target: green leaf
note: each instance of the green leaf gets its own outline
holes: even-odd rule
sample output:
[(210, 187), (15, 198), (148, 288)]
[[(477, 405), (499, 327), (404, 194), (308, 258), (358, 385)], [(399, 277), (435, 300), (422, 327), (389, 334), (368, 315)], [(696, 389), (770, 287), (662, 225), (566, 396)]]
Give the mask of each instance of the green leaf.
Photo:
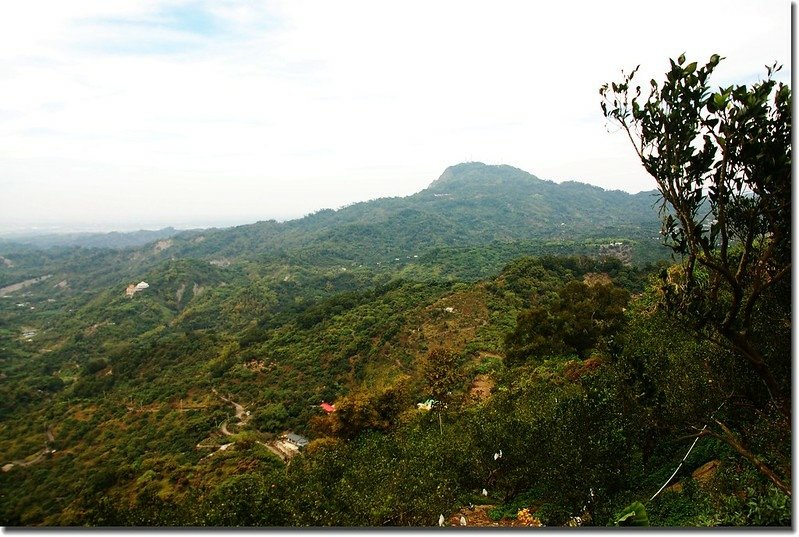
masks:
[(636, 501), (625, 508), (615, 521), (615, 526), (649, 526), (649, 520), (644, 505), (640, 502)]

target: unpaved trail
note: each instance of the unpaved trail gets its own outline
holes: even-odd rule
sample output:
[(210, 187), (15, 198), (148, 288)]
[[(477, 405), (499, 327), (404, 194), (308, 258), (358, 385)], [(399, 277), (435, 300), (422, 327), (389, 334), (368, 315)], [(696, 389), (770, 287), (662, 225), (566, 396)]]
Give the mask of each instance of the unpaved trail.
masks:
[(54, 451), (48, 448), (43, 449), (32, 456), (33, 458), (28, 457), (24, 460), (15, 460), (2, 466), (2, 472), (8, 472), (15, 466), (25, 467), (30, 466), (39, 462), (47, 455)]
[(465, 526), (470, 527), (490, 528), (505, 527), (526, 527), (528, 528), (541, 527), (540, 521), (532, 517), (525, 520), (513, 519), (504, 518), (500, 520), (492, 520), (488, 513), (496, 506), (492, 505), (478, 505), (462, 508), (445, 519), (445, 526), (455, 526), (462, 527), (461, 517), (465, 523), (466, 522)]
[[(226, 402), (233, 405), (235, 409), (235, 418), (239, 420), (237, 425), (241, 426), (245, 425), (249, 419), (249, 412), (245, 411), (243, 406), (218, 393), (216, 389), (212, 388), (213, 393)], [(220, 427), (220, 431), (226, 436), (231, 436), (235, 433), (230, 432), (227, 426), (229, 421), (224, 421)]]
[(40, 462), (48, 455), (55, 453), (56, 450), (51, 448), (49, 444), (53, 442), (55, 438), (54, 437), (52, 426), (48, 426), (45, 433), (46, 435), (45, 447), (41, 450), (21, 460), (15, 460), (2, 466), (2, 472), (8, 472), (15, 466), (26, 467)]
[(14, 284), (4, 287), (0, 288), (0, 296), (5, 296), (11, 293), (18, 291), (36, 283), (39, 283), (53, 276), (50, 274), (30, 279)]
[[(244, 406), (222, 395), (214, 388), (211, 389), (213, 393), (222, 400), (234, 406), (235, 410), (235, 417), (238, 421), (237, 425), (241, 426), (246, 424), (250, 418), (249, 412), (245, 410)], [(273, 442), (266, 443), (256, 439), (256, 443), (265, 447), (284, 462), (289, 463), (293, 454), (288, 452), (284, 449), (281, 449), (280, 445)], [(231, 442), (218, 447), (207, 445), (201, 443), (197, 445), (197, 448), (211, 448), (216, 447), (215, 451), (203, 458), (210, 457), (219, 451), (226, 450), (236, 442)], [(235, 434), (228, 429), (228, 420), (226, 420), (220, 425), (219, 429), (222, 434), (229, 437)]]
[[(215, 388), (211, 388), (213, 393), (222, 400), (234, 406), (235, 410), (235, 416), (238, 420), (238, 425), (245, 425), (249, 418), (249, 414), (245, 410), (243, 406), (220, 394), (218, 392)], [(210, 457), (220, 451), (226, 450), (236, 442), (227, 443), (220, 446), (206, 445), (201, 442), (195, 447), (203, 449), (216, 448), (213, 452), (202, 458), (204, 459)], [(220, 432), (225, 436), (233, 436), (234, 434), (228, 428), (228, 419), (222, 422), (219, 428)]]
[(235, 409), (235, 416), (239, 421), (239, 425), (244, 425), (248, 421), (249, 417), (243, 406), (219, 394), (215, 388), (212, 388), (213, 393), (219, 397), (220, 399), (233, 405)]

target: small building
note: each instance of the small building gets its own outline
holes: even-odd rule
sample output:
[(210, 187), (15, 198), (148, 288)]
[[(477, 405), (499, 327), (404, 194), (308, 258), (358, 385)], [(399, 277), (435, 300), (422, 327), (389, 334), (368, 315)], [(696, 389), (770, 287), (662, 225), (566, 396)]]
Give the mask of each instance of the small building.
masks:
[(136, 284), (130, 284), (126, 289), (126, 297), (132, 297), (136, 293), (144, 290), (150, 287), (145, 281), (141, 281), (140, 283)]
[(322, 402), (319, 406), (328, 414), (336, 411), (336, 410), (335, 406), (326, 402)]
[(298, 448), (302, 448), (308, 445), (309, 440), (303, 436), (295, 433), (288, 433), (286, 436), (286, 441), (294, 445)]

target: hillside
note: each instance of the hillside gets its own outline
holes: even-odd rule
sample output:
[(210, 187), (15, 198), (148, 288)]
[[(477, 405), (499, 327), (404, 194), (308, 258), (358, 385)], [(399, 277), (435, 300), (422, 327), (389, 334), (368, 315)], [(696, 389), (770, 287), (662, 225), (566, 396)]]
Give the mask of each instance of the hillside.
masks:
[[(31, 244), (0, 242), (0, 289), (51, 273), (56, 281), (70, 284), (59, 289), (60, 295), (95, 293), (107, 285), (123, 286), (161, 268), (172, 259), (197, 259), (220, 268), (232, 266), (240, 271), (254, 262), (260, 274), (271, 273), (275, 278), (306, 273), (309, 266), (324, 267), (328, 271), (351, 271), (336, 276), (337, 280), (352, 279), (353, 270), (361, 284), (378, 274), (384, 279), (398, 272), (413, 279), (474, 280), (490, 276), (519, 255), (572, 254), (599, 256), (603, 245), (623, 240), (633, 263), (640, 265), (667, 257), (661, 244), (654, 192), (631, 194), (570, 182), (561, 184), (545, 181), (511, 166), (490, 166), (479, 163), (466, 163), (450, 167), (424, 191), (402, 198), (385, 198), (354, 204), (338, 210), (323, 210), (300, 219), (284, 222), (267, 221), (230, 228), (177, 232), (168, 228), (161, 231), (82, 236), (78, 246), (64, 246), (74, 239), (64, 236), (60, 246), (42, 250)], [(150, 234), (159, 237), (145, 245), (130, 247)]]
[[(685, 438), (735, 393), (737, 398), (714, 417), (731, 420), (779, 472), (790, 474), (782, 417), (769, 414), (757, 381), (740, 357), (695, 338), (659, 308), (664, 276), (681, 269), (664, 261), (652, 193), (630, 195), (575, 183), (554, 184), (512, 167), (469, 163), (450, 167), (426, 189), (411, 196), (370, 201), (285, 222), (183, 232), (131, 249), (0, 245), (0, 523), (15, 526), (433, 526), (440, 517), (514, 525), (613, 524), (630, 502), (651, 496), (685, 455)], [(705, 438), (684, 464), (677, 485), (646, 506), (655, 525), (741, 525), (744, 515), (783, 525), (791, 504), (718, 438)], [(770, 356), (791, 355), (785, 288), (774, 288), (752, 337), (768, 341)], [(745, 429), (765, 416), (763, 429)]]

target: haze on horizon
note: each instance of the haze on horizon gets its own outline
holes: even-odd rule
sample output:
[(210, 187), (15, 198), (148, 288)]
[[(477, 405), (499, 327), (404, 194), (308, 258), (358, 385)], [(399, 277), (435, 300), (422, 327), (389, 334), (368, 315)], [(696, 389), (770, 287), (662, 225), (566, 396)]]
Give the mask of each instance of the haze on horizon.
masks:
[(764, 64), (783, 63), (780, 81), (791, 81), (791, 2), (784, 0), (644, 3), (625, 1), (554, 3), (545, 7), (535, 2), (440, 2), (274, 1), (256, 5), (241, 1), (137, 1), (77, 0), (69, 3), (34, 0), (9, 6), (0, 21), (0, 233), (32, 227), (54, 230), (123, 230), (234, 225), (270, 219), (291, 219), (318, 210), (381, 197), (409, 195), (426, 187), (449, 166), (466, 161), (511, 165), (554, 182), (573, 180), (633, 193), (654, 187), (620, 132), (609, 132), (599, 109), (598, 86), (641, 64), (641, 83), (662, 76), (670, 58), (683, 53), (700, 63), (716, 52), (726, 58), (716, 73), (713, 84), (751, 83), (765, 76)]

